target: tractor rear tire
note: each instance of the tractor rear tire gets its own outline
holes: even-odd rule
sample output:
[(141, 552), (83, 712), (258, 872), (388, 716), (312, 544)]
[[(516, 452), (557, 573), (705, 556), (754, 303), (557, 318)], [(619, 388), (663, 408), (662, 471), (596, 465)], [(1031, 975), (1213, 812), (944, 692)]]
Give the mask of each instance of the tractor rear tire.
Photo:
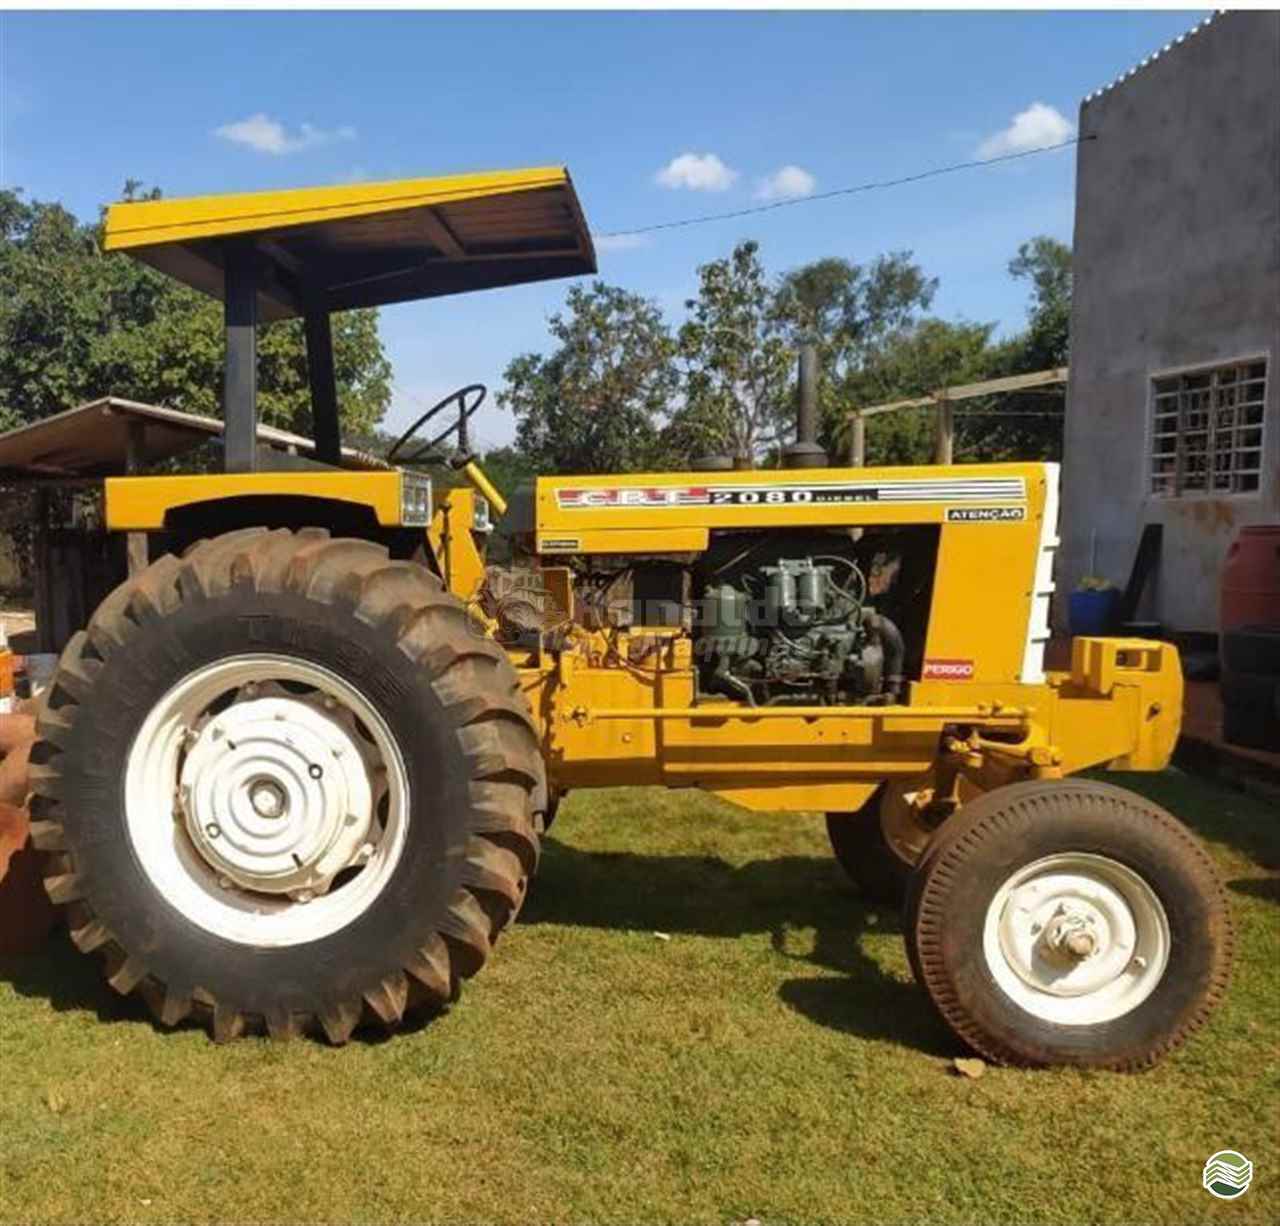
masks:
[(1180, 822), (1145, 798), (1101, 782), (1073, 780), (1016, 783), (984, 794), (947, 822), (912, 876), (903, 927), (912, 968), (945, 1023), (965, 1043), (990, 1061), (1023, 1066), (1071, 1066), (1133, 1071), (1151, 1066), (1203, 1024), (1227, 990), (1234, 936), (1224, 887), (1207, 852)]
[(494, 941), (518, 911), (537, 861), (546, 778), (532, 717), (508, 659), (424, 566), (390, 559), (382, 546), (363, 540), (333, 540), (325, 530), (273, 531), (256, 527), (199, 542), (180, 558), (165, 556), (115, 590), (65, 648), (49, 691), (31, 760), (34, 841), (51, 856), (46, 888), (54, 902), (66, 904), (73, 942), (104, 957), (108, 982), (123, 995), (137, 990), (166, 1027), (194, 1018), (220, 1042), (251, 1030), (282, 1038), (305, 1032), (342, 1044), (362, 1022), (395, 1030), (405, 1019), (443, 1009), (487, 959)]

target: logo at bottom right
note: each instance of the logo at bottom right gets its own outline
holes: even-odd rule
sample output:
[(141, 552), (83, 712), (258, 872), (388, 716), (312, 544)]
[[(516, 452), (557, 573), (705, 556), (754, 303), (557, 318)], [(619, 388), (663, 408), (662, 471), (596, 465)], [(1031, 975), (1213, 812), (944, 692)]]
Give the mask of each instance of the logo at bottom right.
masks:
[(1205, 1190), (1219, 1199), (1230, 1200), (1236, 1199), (1247, 1191), (1253, 1176), (1253, 1163), (1238, 1151), (1224, 1150), (1213, 1154), (1205, 1163), (1202, 1182)]

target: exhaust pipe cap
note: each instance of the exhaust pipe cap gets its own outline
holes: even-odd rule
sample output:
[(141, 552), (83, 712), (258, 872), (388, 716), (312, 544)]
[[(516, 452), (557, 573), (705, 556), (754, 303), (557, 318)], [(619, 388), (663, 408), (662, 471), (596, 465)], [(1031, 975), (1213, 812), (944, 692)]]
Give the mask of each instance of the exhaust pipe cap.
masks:
[(782, 454), (783, 467), (791, 469), (824, 468), (830, 463), (826, 450), (816, 443), (798, 441), (785, 448)]

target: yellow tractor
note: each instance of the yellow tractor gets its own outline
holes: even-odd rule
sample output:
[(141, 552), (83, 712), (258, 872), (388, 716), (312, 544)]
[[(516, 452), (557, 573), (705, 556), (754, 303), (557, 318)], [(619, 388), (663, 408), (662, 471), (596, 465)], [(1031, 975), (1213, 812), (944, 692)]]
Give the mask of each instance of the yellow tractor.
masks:
[[(592, 243), (567, 171), (553, 169), (112, 206), (105, 241), (226, 304), (224, 472), (112, 477), (105, 482), (106, 525), (130, 536), (130, 572), (66, 645), (41, 710), (31, 764), (33, 836), (77, 947), (101, 954), (113, 988), (142, 994), (164, 1026), (199, 1020), (221, 1041), (248, 1031), (346, 1040), (362, 1023), (387, 1026), (448, 1005), (519, 912), (559, 797), (572, 788), (657, 784), (706, 790), (749, 809), (826, 815), (836, 858), (870, 895), (902, 900), (909, 958), (925, 994), (964, 1043), (998, 1062), (1138, 1068), (1154, 1062), (1202, 1022), (1226, 988), (1231, 942), (1226, 898), (1206, 852), (1176, 819), (1134, 793), (1070, 775), (1088, 768), (1161, 770), (1179, 733), (1182, 682), (1176, 650), (1162, 641), (1078, 637), (1065, 670), (1046, 671), (1059, 471), (1047, 463), (876, 469), (832, 469), (812, 441), (812, 379), (802, 378), (802, 435), (777, 469), (544, 477), (508, 505), (459, 443), (484, 389), (465, 388), (415, 424), (383, 461), (341, 447), (329, 316), (335, 311), (594, 272)], [(315, 438), (310, 456), (259, 448), (255, 340), (260, 321), (305, 319)], [(517, 564), (488, 566), (486, 547), (499, 520)]]

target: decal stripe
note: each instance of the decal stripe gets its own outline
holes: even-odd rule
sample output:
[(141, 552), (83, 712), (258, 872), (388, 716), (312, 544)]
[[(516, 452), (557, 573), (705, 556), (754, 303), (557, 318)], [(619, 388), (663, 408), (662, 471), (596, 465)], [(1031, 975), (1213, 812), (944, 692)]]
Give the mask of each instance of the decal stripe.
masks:
[(653, 509), (699, 505), (766, 506), (779, 503), (884, 502), (888, 503), (1025, 501), (1026, 491), (1023, 478), (925, 479), (909, 480), (817, 482), (797, 483), (775, 482), (730, 482), (683, 486), (662, 485), (621, 487), (571, 487), (556, 489), (557, 505), (562, 509)]

